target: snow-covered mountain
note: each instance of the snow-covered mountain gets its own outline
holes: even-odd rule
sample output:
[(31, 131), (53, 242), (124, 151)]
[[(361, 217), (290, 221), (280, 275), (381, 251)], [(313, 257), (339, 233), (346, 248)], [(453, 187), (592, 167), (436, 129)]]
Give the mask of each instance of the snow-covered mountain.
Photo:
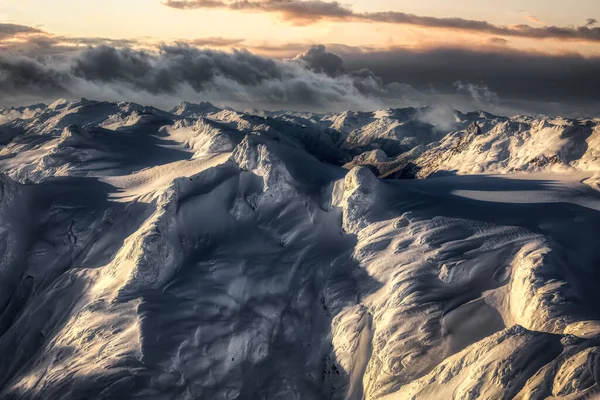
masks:
[(599, 121), (527, 116), (499, 117), (484, 112), (452, 113), (449, 121), (433, 121), (428, 109), (392, 109), (373, 112), (326, 114), (241, 111), (184, 103), (169, 112), (130, 103), (59, 101), (0, 123), (0, 398), (14, 399), (255, 399), (567, 399), (590, 398), (600, 391), (600, 253), (595, 246), (600, 229), (600, 134)]
[(202, 102), (197, 104), (184, 101), (170, 111), (173, 114), (184, 117), (193, 118), (197, 118), (207, 116), (207, 115), (221, 111), (220, 109), (209, 102)]
[(43, 111), (47, 106), (44, 104), (39, 103), (39, 104), (32, 105), (24, 107), (0, 107), (0, 124), (6, 123), (15, 119), (29, 119), (34, 117)]

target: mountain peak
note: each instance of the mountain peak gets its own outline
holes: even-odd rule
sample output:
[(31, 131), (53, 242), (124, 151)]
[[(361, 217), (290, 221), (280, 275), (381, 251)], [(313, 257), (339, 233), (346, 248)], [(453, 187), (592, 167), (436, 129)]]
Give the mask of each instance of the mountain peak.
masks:
[(220, 111), (221, 109), (213, 105), (212, 103), (205, 101), (198, 103), (192, 103), (187, 101), (183, 101), (177, 106), (170, 110), (170, 113), (180, 116), (185, 117), (191, 117), (195, 118)]

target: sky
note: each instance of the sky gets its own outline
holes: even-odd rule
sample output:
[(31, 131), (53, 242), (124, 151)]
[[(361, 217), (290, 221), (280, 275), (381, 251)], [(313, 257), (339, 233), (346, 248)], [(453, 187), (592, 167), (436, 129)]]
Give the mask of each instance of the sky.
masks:
[[(183, 10), (168, 6), (158, 0), (92, 0), (83, 2), (79, 0), (3, 0), (0, 6), (0, 20), (10, 23), (33, 26), (58, 35), (81, 37), (99, 37), (115, 39), (136, 39), (151, 42), (182, 40), (215, 37), (241, 40), (245, 47), (297, 43), (336, 43), (353, 46), (387, 47), (391, 45), (416, 47), (437, 44), (480, 44), (496, 35), (477, 32), (451, 32), (433, 27), (385, 23), (345, 22), (324, 19), (313, 24), (299, 23), (283, 19), (278, 13), (241, 11), (212, 7)], [(511, 0), (495, 3), (472, 0), (443, 1), (435, 0), (409, 1), (405, 0), (353, 0), (340, 4), (357, 12), (381, 12), (392, 11), (439, 18), (461, 18), (488, 22), (500, 25), (528, 24), (534, 26), (580, 26), (597, 15), (600, 5), (595, 0), (575, 0), (568, 2), (550, 2), (543, 0)], [(571, 51), (575, 48), (586, 54), (598, 54), (598, 46), (583, 41), (535, 40), (513, 37), (509, 46), (519, 48), (532, 48), (555, 52)]]
[[(599, 86), (600, 29), (600, 3), (596, 0), (574, 0), (567, 2), (539, 0), (508, 0), (493, 3), (473, 0), (358, 0), (337, 2), (328, 0), (65, 0), (1, 0), (0, 13), (0, 104), (13, 105), (35, 100), (48, 101), (54, 96), (75, 97), (82, 95), (111, 100), (121, 97), (164, 105), (177, 99), (194, 101), (209, 100), (227, 103), (330, 111), (347, 107), (366, 108), (454, 102), (454, 106), (487, 108), (506, 113), (528, 112), (584, 114), (600, 113), (595, 97)], [(275, 63), (273, 74), (249, 80), (235, 73), (248, 73), (243, 67), (254, 68), (245, 57)], [(332, 93), (320, 96), (314, 85), (328, 78)], [(183, 61), (197, 63), (198, 71), (179, 70)], [(150, 79), (156, 86), (137, 81), (136, 73)], [(199, 83), (193, 74), (205, 77)]]

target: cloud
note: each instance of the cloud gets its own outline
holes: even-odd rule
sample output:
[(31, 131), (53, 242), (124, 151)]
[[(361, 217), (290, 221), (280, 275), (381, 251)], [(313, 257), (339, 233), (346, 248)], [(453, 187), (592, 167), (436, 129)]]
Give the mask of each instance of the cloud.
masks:
[(504, 101), (515, 100), (538, 102), (552, 102), (590, 105), (597, 104), (600, 87), (600, 57), (586, 57), (576, 54), (553, 55), (534, 53), (498, 48), (479, 50), (447, 47), (416, 50), (399, 48), (382, 51), (360, 52), (345, 52), (343, 56), (346, 69), (351, 70), (366, 68), (382, 79), (385, 85), (392, 82), (405, 82), (421, 91), (426, 91), (433, 87), (438, 93), (451, 93), (456, 91), (455, 82), (476, 83), (483, 82)]
[(308, 51), (295, 57), (295, 60), (300, 60), (305, 63), (308, 69), (312, 70), (312, 71), (324, 73), (331, 76), (335, 76), (344, 73), (345, 71), (342, 58), (336, 54), (327, 51), (325, 45), (313, 45)]
[(532, 54), (496, 47), (486, 51), (461, 48), (434, 48), (417, 50), (401, 48), (377, 51), (350, 47), (341, 47), (334, 51), (322, 45), (313, 45), (295, 57), (285, 60), (256, 55), (247, 50), (219, 51), (180, 43), (173, 45), (163, 45), (153, 50), (143, 50), (103, 45), (64, 49), (59, 45), (50, 44), (43, 51), (17, 54), (0, 50), (0, 90), (3, 102), (10, 104), (23, 104), (27, 102), (50, 101), (57, 97), (85, 97), (103, 100), (130, 100), (166, 107), (182, 100), (195, 101), (206, 100), (234, 106), (274, 109), (282, 108), (326, 112), (346, 109), (369, 110), (377, 108), (434, 105), (445, 111), (448, 106), (462, 110), (481, 108), (502, 114), (529, 113), (580, 115), (600, 114), (600, 102), (596, 94), (600, 91), (600, 58), (571, 55)]
[[(47, 101), (54, 97), (77, 97), (81, 96), (115, 100), (146, 96), (146, 100), (198, 98), (231, 103), (277, 108), (281, 107), (318, 110), (332, 110), (350, 108), (370, 109), (383, 106), (382, 98), (398, 91), (397, 85), (383, 85), (371, 74), (345, 74), (341, 72), (335, 76), (328, 75), (323, 71), (312, 70), (308, 64), (319, 65), (317, 59), (278, 60), (253, 54), (246, 50), (237, 50), (226, 52), (198, 48), (183, 44), (173, 45), (162, 45), (158, 51), (153, 52), (101, 45), (55, 56), (36, 57), (14, 56), (7, 54), (0, 55), (0, 89), (6, 98), (16, 100), (34, 98)], [(322, 54), (305, 53), (328, 57), (324, 47)]]
[(0, 39), (7, 39), (19, 35), (24, 34), (41, 33), (40, 30), (32, 27), (20, 25), (0, 23)]
[(439, 102), (430, 105), (419, 112), (418, 119), (422, 122), (433, 125), (437, 130), (447, 132), (453, 129), (457, 124), (456, 117), (454, 113), (454, 109), (448, 102)]
[(509, 41), (503, 38), (496, 37), (492, 37), (488, 39), (488, 43), (492, 45), (501, 46), (506, 46), (509, 42)]
[[(77, 50), (76, 47), (81, 47), (105, 45), (120, 47), (126, 47), (137, 46), (141, 44), (140, 40), (132, 39), (114, 39), (98, 37), (79, 37), (55, 35), (39, 29), (28, 26), (9, 24), (0, 24), (0, 44), (0, 50), (18, 52), (25, 55), (30, 54), (38, 56), (48, 53), (62, 53)], [(18, 39), (11, 41), (5, 39)]]
[(233, 1), (211, 0), (168, 0), (162, 3), (169, 7), (183, 10), (208, 8), (255, 12), (271, 13), (279, 15), (282, 19), (298, 25), (312, 24), (323, 20), (342, 21), (376, 22), (411, 25), (425, 27), (476, 32), (496, 35), (540, 39), (578, 40), (595, 42), (600, 40), (600, 28), (593, 27), (595, 21), (590, 25), (590, 18), (585, 25), (577, 26), (535, 26), (525, 25), (505, 26), (492, 24), (486, 21), (472, 20), (460, 18), (442, 18), (416, 15), (402, 12), (391, 11), (377, 12), (356, 12), (336, 1), (304, 0), (237, 0)]
[(160, 73), (156, 74), (150, 74), (153, 70), (151, 55), (143, 51), (137, 51), (129, 49), (119, 49), (103, 45), (86, 49), (79, 55), (71, 60), (69, 67), (71, 75), (89, 82), (110, 83), (120, 82), (126, 83), (137, 89), (141, 89), (153, 93), (174, 91), (174, 83), (162, 77)]
[(45, 39), (54, 43), (60, 43), (72, 45), (93, 46), (106, 45), (120, 47), (128, 47), (138, 45), (140, 44), (140, 41), (133, 39), (114, 39), (98, 37), (78, 37), (58, 36), (48, 35)]
[(69, 75), (49, 67), (38, 61), (27, 57), (0, 54), (0, 90), (5, 96), (10, 94), (27, 93), (35, 95), (42, 95), (46, 93), (62, 93), (66, 91), (66, 85), (69, 81)]
[(284, 19), (300, 25), (313, 23), (323, 19), (341, 19), (353, 17), (354, 13), (350, 9), (343, 6), (336, 1), (332, 2), (328, 2), (317, 0), (300, 1), (296, 0), (264, 0), (260, 1), (242, 0), (238, 0), (229, 2), (216, 0), (169, 0), (162, 3), (169, 7), (184, 10), (190, 9), (213, 8), (229, 9), (239, 11), (252, 11), (278, 14)]
[[(144, 48), (149, 49), (156, 48), (157, 43), (148, 38), (144, 39), (124, 38), (118, 39), (99, 37), (84, 37), (56, 35), (39, 29), (27, 26), (10, 24), (0, 24), (0, 39), (15, 38), (19, 40), (0, 40), (0, 52), (5, 51), (32, 57), (63, 55), (70, 53), (76, 53), (88, 47), (94, 47), (105, 46), (117, 48)], [(203, 37), (203, 38), (175, 40), (175, 44), (189, 45), (199, 47), (226, 47), (239, 46), (246, 40), (239, 38), (215, 37)]]
[[(168, 0), (162, 3), (169, 7), (179, 9), (187, 9), (210, 8), (222, 8), (227, 7), (227, 4), (221, 1), (217, 0), (197, 0), (193, 1), (179, 0)], [(231, 4), (232, 9), (234, 4)]]
[(205, 38), (201, 38), (185, 41), (181, 41), (195, 46), (204, 47), (227, 47), (239, 45), (245, 41), (245, 39), (235, 38), (213, 37), (209, 37)]
[[(276, 56), (282, 58), (291, 58), (300, 56), (313, 46), (318, 46), (322, 45), (308, 42), (286, 42), (282, 43), (270, 42), (253, 42), (248, 48), (249, 50), (272, 56)], [(326, 46), (328, 51), (338, 55), (347, 52), (360, 52), (372, 50), (374, 49), (369, 46), (354, 46), (337, 43), (328, 43)]]
[(538, 17), (531, 15), (526, 15), (526, 19), (533, 23), (533, 24), (537, 25), (541, 25), (541, 26), (545, 25), (543, 21), (541, 21)]
[(490, 90), (486, 84), (482, 82), (479, 84), (468, 83), (464, 83), (460, 81), (456, 81), (453, 86), (460, 92), (466, 93), (470, 95), (473, 100), (478, 104), (482, 105), (483, 107), (487, 107), (499, 104), (499, 98), (498, 94)]

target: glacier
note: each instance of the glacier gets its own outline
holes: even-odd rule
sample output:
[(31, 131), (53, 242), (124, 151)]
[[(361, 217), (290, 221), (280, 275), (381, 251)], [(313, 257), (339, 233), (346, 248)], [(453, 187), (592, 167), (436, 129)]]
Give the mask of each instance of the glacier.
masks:
[(575, 119), (538, 116), (497, 116), (481, 111), (451, 113), (451, 120), (439, 124), (429, 118), (427, 108), (386, 109), (373, 112), (309, 113), (233, 109), (185, 102), (169, 111), (127, 102), (101, 102), (84, 99), (0, 110), (0, 399), (577, 399), (600, 395), (600, 250), (596, 247), (600, 230), (600, 119)]

